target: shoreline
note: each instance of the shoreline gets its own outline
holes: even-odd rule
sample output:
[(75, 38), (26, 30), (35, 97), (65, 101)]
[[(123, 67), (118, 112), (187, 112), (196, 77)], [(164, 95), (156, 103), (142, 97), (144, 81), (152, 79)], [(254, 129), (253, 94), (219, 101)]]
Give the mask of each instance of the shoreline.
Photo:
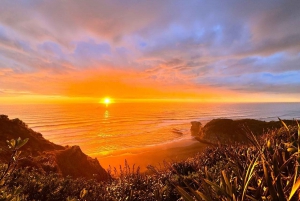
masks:
[(110, 166), (111, 168), (116, 167), (119, 172), (120, 166), (124, 167), (126, 159), (127, 164), (130, 168), (135, 164), (135, 169), (140, 166), (140, 171), (143, 172), (147, 171), (147, 166), (150, 165), (157, 167), (161, 167), (165, 162), (172, 162), (185, 160), (199, 152), (203, 151), (208, 145), (200, 142), (194, 138), (187, 138), (189, 139), (184, 139), (176, 141), (171, 143), (152, 146), (141, 148), (137, 148), (120, 151), (113, 152), (113, 154), (109, 155), (97, 155), (96, 157), (100, 163), (103, 168), (107, 170)]
[[(220, 139), (217, 137), (221, 137), (226, 140), (235, 137), (237, 141), (242, 140), (243, 135), (239, 138), (231, 134), (234, 133), (240, 133), (242, 132), (239, 126), (247, 123), (250, 130), (250, 126), (256, 134), (264, 131), (264, 129), (275, 127), (280, 127), (281, 123), (278, 121), (267, 122), (253, 119), (242, 119), (238, 120), (226, 119), (213, 119), (202, 128), (208, 125), (206, 132), (207, 136), (202, 136), (203, 138), (197, 138), (197, 136), (191, 136), (185, 137), (171, 141), (167, 141), (163, 143), (144, 147), (132, 148), (122, 150), (118, 150), (110, 152), (101, 152), (93, 154), (84, 154), (79, 146), (61, 146), (46, 140), (41, 133), (36, 132), (28, 127), (24, 122), (18, 119), (9, 119), (7, 115), (1, 115), (3, 125), (3, 129), (8, 129), (3, 133), (11, 133), (11, 129), (9, 125), (17, 131), (13, 134), (26, 138), (30, 137), (32, 139), (28, 143), (38, 151), (48, 151), (49, 153), (62, 150), (69, 153), (70, 151), (76, 153), (92, 158), (96, 158), (102, 167), (106, 170), (110, 167), (119, 169), (120, 166), (124, 167), (125, 164), (131, 167), (135, 164), (135, 167), (140, 167), (141, 172), (145, 172), (147, 170), (147, 166), (150, 165), (158, 167), (166, 162), (184, 161), (185, 160), (204, 150), (207, 146), (218, 146), (212, 142), (216, 139)], [(32, 152), (32, 148), (28, 149), (29, 154)], [(38, 143), (45, 145), (45, 146), (40, 147)], [(191, 129), (196, 129), (197, 130), (200, 128), (193, 128), (193, 123)], [(2, 144), (6, 144), (4, 140)]]

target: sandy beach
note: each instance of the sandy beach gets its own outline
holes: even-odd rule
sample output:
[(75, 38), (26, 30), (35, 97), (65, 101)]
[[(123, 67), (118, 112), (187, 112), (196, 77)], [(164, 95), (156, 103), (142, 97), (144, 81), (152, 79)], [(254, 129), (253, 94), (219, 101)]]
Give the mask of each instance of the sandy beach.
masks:
[(159, 145), (136, 149), (130, 149), (116, 152), (105, 155), (98, 155), (97, 158), (103, 168), (108, 169), (110, 165), (112, 167), (117, 167), (119, 170), (120, 164), (123, 168), (126, 160), (128, 165), (132, 167), (135, 163), (135, 167), (140, 167), (141, 172), (145, 172), (148, 165), (152, 165), (156, 167), (163, 167), (164, 162), (167, 162), (184, 160), (190, 157), (203, 150), (207, 145), (204, 144), (192, 138), (188, 139), (184, 139), (176, 141), (171, 143), (167, 143)]

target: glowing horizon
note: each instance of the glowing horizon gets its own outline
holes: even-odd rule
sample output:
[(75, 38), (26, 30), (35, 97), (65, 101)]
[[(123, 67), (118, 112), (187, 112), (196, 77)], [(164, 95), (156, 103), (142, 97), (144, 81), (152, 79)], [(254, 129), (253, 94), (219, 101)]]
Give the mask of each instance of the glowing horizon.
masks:
[(177, 103), (175, 102), (182, 103), (262, 103), (291, 102), (291, 103), (296, 102), (300, 102), (296, 99), (281, 99), (279, 98), (272, 101), (268, 99), (260, 99), (260, 101), (256, 101), (255, 99), (224, 99), (220, 100), (214, 99), (209, 100), (197, 99), (183, 99), (185, 98), (179, 99), (180, 98), (174, 99), (153, 98), (149, 99), (137, 99), (139, 98), (131, 99), (119, 99), (117, 98), (112, 100), (108, 103), (104, 102), (104, 98), (99, 101), (99, 98), (83, 97), (74, 97), (52, 96), (22, 96), (20, 97), (0, 97), (1, 104), (59, 104), (82, 103), (95, 103), (93, 104), (99, 103), (103, 104), (120, 103), (158, 103), (162, 102)]

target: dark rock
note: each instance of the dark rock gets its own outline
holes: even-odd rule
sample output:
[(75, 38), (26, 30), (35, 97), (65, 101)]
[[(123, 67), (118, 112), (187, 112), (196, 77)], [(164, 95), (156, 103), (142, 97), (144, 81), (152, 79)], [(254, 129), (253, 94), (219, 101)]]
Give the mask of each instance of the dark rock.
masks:
[(1, 151), (0, 158), (0, 162), (7, 163), (9, 160), (11, 153), (6, 143), (6, 140), (21, 138), (22, 139), (29, 138), (28, 143), (22, 147), (22, 156), (26, 158), (20, 161), (19, 166), (35, 168), (42, 172), (55, 172), (65, 176), (69, 175), (75, 177), (81, 177), (92, 178), (100, 180), (105, 180), (109, 178), (109, 176), (105, 170), (101, 166), (97, 159), (93, 159), (82, 152), (79, 146), (61, 146), (53, 143), (43, 138), (42, 134), (36, 132), (29, 128), (23, 121), (16, 119), (11, 120), (5, 115), (0, 115), (0, 147)]
[(202, 134), (202, 126), (201, 122), (197, 121), (192, 121), (191, 124), (191, 128), (190, 130), (192, 135), (194, 136), (198, 136)]
[(183, 135), (182, 131), (178, 129), (174, 128), (173, 127), (172, 132), (179, 135)]
[(95, 178), (99, 180), (104, 180), (109, 178), (107, 173), (106, 172), (102, 167), (97, 159), (93, 159), (82, 152), (82, 151), (79, 146), (73, 146), (63, 150), (57, 151), (56, 158), (57, 163), (61, 170), (62, 175), (64, 176), (71, 175), (77, 177), (83, 176), (90, 179)]

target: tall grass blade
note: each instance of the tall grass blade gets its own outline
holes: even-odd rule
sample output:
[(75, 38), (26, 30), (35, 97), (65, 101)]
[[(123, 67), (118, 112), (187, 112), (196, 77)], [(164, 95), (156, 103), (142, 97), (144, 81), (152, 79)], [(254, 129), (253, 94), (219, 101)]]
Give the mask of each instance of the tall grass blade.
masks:
[(273, 155), (273, 167), (274, 173), (276, 176), (274, 179), (275, 182), (276, 180), (276, 186), (279, 198), (279, 200), (285, 200), (284, 190), (283, 190), (281, 178), (281, 173), (279, 171), (278, 162), (278, 158), (279, 158), (277, 154), (278, 154), (278, 153), (277, 149)]
[(263, 167), (265, 179), (268, 187), (268, 189), (272, 198), (272, 200), (274, 200), (278, 201), (279, 199), (277, 195), (276, 191), (273, 185), (272, 179), (267, 168), (264, 160), (262, 160), (263, 164)]
[(258, 157), (255, 157), (251, 162), (247, 170), (244, 180), (244, 184), (243, 189), (242, 198), (241, 200), (243, 201), (245, 196), (245, 194), (246, 192), (251, 179), (253, 177), (253, 173), (254, 169), (258, 163), (257, 164)]
[(297, 138), (298, 147), (297, 147), (298, 149), (296, 159), (297, 157), (297, 164), (295, 168), (295, 174), (293, 184), (294, 186), (296, 182), (296, 180), (300, 171), (300, 126), (298, 122), (299, 121), (295, 121), (297, 122), (297, 124), (298, 130), (297, 128), (298, 134), (298, 140)]
[(258, 201), (258, 200), (248, 195), (246, 195), (247, 198), (253, 201)]
[(178, 192), (182, 197), (185, 201), (194, 201), (193, 197), (192, 197), (182, 188), (178, 186), (176, 186), (176, 189)]
[(299, 189), (300, 185), (300, 176), (294, 185), (293, 185), (289, 198), (290, 201), (291, 199), (297, 190)]
[(187, 182), (183, 181), (184, 183), (188, 188), (191, 193), (195, 196), (197, 200), (202, 200), (202, 197), (191, 187), (190, 186)]
[(231, 198), (231, 194), (230, 196), (226, 191), (216, 184), (206, 179), (203, 180), (212, 187), (216, 192), (225, 196)]
[(212, 201), (212, 199), (211, 199), (202, 193), (198, 191), (195, 191), (203, 200), (208, 201)]
[(232, 200), (233, 201), (237, 201), (236, 197), (233, 193)]
[(289, 134), (290, 132), (290, 131), (288, 127), (285, 122), (278, 117), (279, 120), (283, 125), (288, 132)]
[(226, 190), (229, 195), (232, 195), (233, 194), (232, 189), (232, 187), (227, 177), (225, 170), (223, 170), (222, 173), (223, 178), (227, 187)]

